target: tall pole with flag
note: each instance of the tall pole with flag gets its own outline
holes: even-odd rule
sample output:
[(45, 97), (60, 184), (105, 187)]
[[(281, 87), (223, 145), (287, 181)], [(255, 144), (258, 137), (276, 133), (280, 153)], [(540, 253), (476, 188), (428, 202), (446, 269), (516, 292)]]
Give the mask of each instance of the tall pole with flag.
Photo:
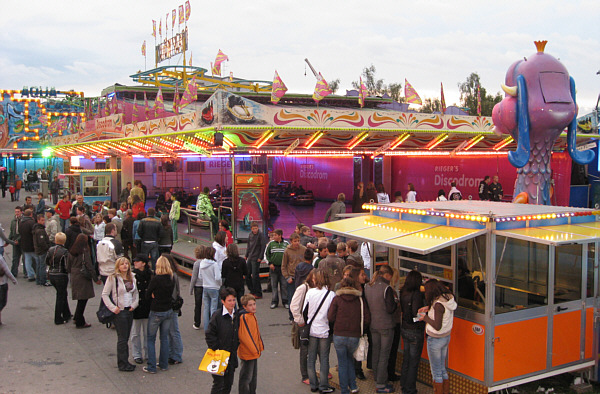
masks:
[(319, 71), (317, 81), (313, 95), (313, 100), (318, 103), (324, 98), (329, 95), (333, 93), (325, 79), (322, 76), (320, 72)]
[(144, 39), (144, 41), (141, 48), (141, 52), (145, 59), (145, 65), (144, 69), (146, 70), (147, 69), (146, 60), (146, 42)]
[(444, 94), (443, 83), (441, 83), (441, 111), (443, 116), (445, 114), (446, 106), (445, 98)]
[(406, 102), (409, 103), (415, 104), (422, 105), (422, 101), (420, 97), (416, 91), (409, 82), (405, 78), (405, 94)]
[(273, 104), (277, 104), (284, 95), (288, 89), (278, 74), (279, 73), (275, 70), (274, 80), (273, 80), (271, 97), (271, 101)]
[(359, 99), (358, 99), (360, 107), (363, 108), (365, 104), (365, 100), (366, 90), (367, 90), (365, 86), (362, 81), (362, 77), (359, 77), (360, 82), (359, 93)]
[[(155, 41), (154, 47), (156, 47), (156, 21), (154, 20), (152, 20), (153, 28), (152, 36), (154, 37), (154, 41)], [(157, 59), (155, 59), (155, 67), (157, 67)]]

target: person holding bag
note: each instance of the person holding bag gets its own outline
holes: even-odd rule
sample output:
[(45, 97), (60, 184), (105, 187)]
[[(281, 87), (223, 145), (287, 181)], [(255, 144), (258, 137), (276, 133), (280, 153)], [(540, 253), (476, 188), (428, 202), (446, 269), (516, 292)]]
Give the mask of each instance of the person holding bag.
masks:
[(368, 307), (362, 300), (362, 292), (355, 287), (355, 281), (350, 277), (345, 277), (340, 283), (340, 289), (336, 291), (336, 296), (333, 300), (330, 306), (327, 314), (329, 322), (333, 323), (333, 341), (338, 360), (338, 370), (340, 386), (342, 394), (354, 393), (358, 392), (358, 387), (356, 381), (354, 362), (354, 353), (357, 349), (364, 330), (364, 326), (370, 323), (370, 315)]
[(305, 341), (300, 341), (299, 334), (299, 326), (306, 324), (302, 311), (307, 291), (314, 286), (313, 276), (314, 270), (311, 270), (306, 278), (305, 282), (298, 286), (290, 304), (290, 310), (294, 318), (292, 331), (293, 339), (298, 346), (294, 345), (295, 349), (300, 349), (300, 370), (302, 378), (302, 382), (308, 385), (310, 384), (307, 367), (308, 353), (308, 343)]
[(107, 308), (115, 314), (113, 322), (117, 332), (117, 362), (119, 371), (127, 372), (131, 372), (135, 370), (136, 366), (128, 362), (129, 354), (128, 342), (133, 322), (133, 310), (139, 305), (139, 296), (136, 284), (135, 276), (131, 271), (131, 266), (129, 260), (124, 257), (119, 257), (115, 263), (114, 274), (108, 277), (102, 293), (102, 299)]
[[(313, 279), (315, 286), (307, 291), (303, 309), (304, 319), (307, 323), (301, 331), (309, 331), (308, 356), (308, 363), (307, 368), (312, 392), (330, 393), (335, 390), (328, 384), (329, 364), (329, 355), (331, 342), (331, 338), (329, 330), (329, 323), (327, 319), (327, 312), (335, 295), (328, 287), (330, 278), (326, 271), (321, 269), (313, 270)], [(320, 362), (320, 381), (317, 381), (316, 370), (316, 360), (318, 354)], [(301, 340), (304, 338), (301, 334)]]
[(68, 255), (68, 251), (64, 246), (66, 239), (66, 235), (60, 231), (55, 237), (55, 241), (56, 245), (50, 248), (46, 256), (45, 263), (48, 267), (48, 277), (51, 284), (56, 288), (56, 298), (54, 316), (54, 323), (58, 325), (67, 323), (72, 317), (68, 302), (68, 285), (69, 279), (66, 264)]
[(88, 299), (95, 297), (93, 282), (100, 285), (102, 282), (98, 278), (92, 262), (91, 253), (89, 247), (87, 235), (81, 233), (77, 235), (74, 243), (69, 250), (69, 254), (67, 258), (67, 271), (71, 274), (72, 299), (77, 300), (77, 304), (74, 316), (76, 327), (82, 329), (91, 327), (91, 324), (85, 322), (84, 313)]

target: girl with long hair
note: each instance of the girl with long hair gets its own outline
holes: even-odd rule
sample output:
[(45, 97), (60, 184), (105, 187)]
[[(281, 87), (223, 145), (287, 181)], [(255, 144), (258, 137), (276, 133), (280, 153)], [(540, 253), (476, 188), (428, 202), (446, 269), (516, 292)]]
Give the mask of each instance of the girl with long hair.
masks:
[(223, 286), (232, 288), (236, 291), (236, 295), (238, 304), (238, 308), (242, 309), (241, 302), (241, 298), (244, 294), (244, 278), (248, 276), (248, 273), (246, 261), (240, 256), (237, 244), (233, 243), (226, 246), (227, 258), (223, 261), (222, 272), (222, 282)]
[[(67, 259), (67, 270), (71, 275), (72, 299), (77, 300), (77, 304), (74, 316), (74, 320), (77, 328), (88, 328), (92, 325), (85, 322), (84, 313), (88, 299), (95, 297), (93, 282), (100, 285), (102, 282), (98, 278), (93, 265), (87, 235), (79, 233), (69, 251)], [(86, 266), (83, 270), (81, 266)]]

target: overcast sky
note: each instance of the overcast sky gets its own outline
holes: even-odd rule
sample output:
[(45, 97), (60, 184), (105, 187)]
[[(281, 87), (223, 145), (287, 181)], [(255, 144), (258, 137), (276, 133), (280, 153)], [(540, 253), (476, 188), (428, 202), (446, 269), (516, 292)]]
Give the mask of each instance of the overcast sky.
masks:
[[(514, 61), (535, 53), (534, 40), (549, 40), (545, 51), (560, 59), (576, 81), (581, 116), (595, 107), (600, 84), (600, 28), (598, 24), (600, 1), (512, 0), (498, 2), (457, 0), (453, 1), (350, 0), (290, 1), (258, 0), (193, 1), (189, 26), (193, 65), (208, 68), (220, 48), (231, 60), (224, 63), (224, 73), (247, 79), (272, 80), (276, 68), (291, 93), (312, 93), (316, 81), (309, 70), (305, 71), (304, 58), (308, 58), (326, 80), (341, 78), (340, 94), (351, 88), (352, 81), (358, 80), (363, 68), (372, 64), (377, 67), (377, 77), (388, 83), (409, 81), (422, 97), (440, 97), (440, 81), (444, 84), (447, 105), (459, 102), (458, 85), (472, 72), (478, 72), (485, 88), (492, 93), (499, 91), (507, 69)], [(141, 46), (145, 39), (148, 44), (146, 68), (154, 67), (153, 51), (152, 20), (163, 20), (163, 34), (166, 14), (185, 2), (169, 0), (155, 1), (50, 1), (32, 0), (21, 2), (4, 0), (2, 5), (0, 39), (0, 89), (20, 89), (24, 86), (53, 86), (59, 89), (83, 90), (87, 96), (98, 96), (102, 89), (115, 83), (133, 85), (130, 75), (145, 67)], [(181, 63), (181, 57), (174, 57), (170, 64)]]

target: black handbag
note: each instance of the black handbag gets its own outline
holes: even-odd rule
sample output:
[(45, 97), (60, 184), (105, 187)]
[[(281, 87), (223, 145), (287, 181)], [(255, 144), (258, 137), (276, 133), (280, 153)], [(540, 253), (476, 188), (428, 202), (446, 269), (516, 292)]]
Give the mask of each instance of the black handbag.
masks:
[[(325, 301), (329, 293), (329, 290), (328, 290), (319, 305), (315, 313), (310, 321), (306, 324), (305, 325), (298, 328), (300, 341), (302, 344), (307, 345), (309, 340), (310, 334), (310, 330), (312, 323), (316, 317)], [(308, 309), (308, 304), (307, 307)]]
[(83, 254), (81, 254), (82, 258), (82, 263), (80, 268), (80, 272), (81, 276), (88, 280), (92, 280), (93, 276), (92, 277), (92, 272), (88, 269), (85, 263), (85, 259), (83, 256)]
[[(98, 310), (96, 313), (98, 319), (100, 323), (105, 324), (112, 323), (116, 316), (116, 314), (109, 309), (105, 304), (102, 298)], [(118, 283), (116, 278), (114, 278), (116, 285), (116, 294), (118, 300)], [(113, 304), (112, 294), (109, 296)]]

